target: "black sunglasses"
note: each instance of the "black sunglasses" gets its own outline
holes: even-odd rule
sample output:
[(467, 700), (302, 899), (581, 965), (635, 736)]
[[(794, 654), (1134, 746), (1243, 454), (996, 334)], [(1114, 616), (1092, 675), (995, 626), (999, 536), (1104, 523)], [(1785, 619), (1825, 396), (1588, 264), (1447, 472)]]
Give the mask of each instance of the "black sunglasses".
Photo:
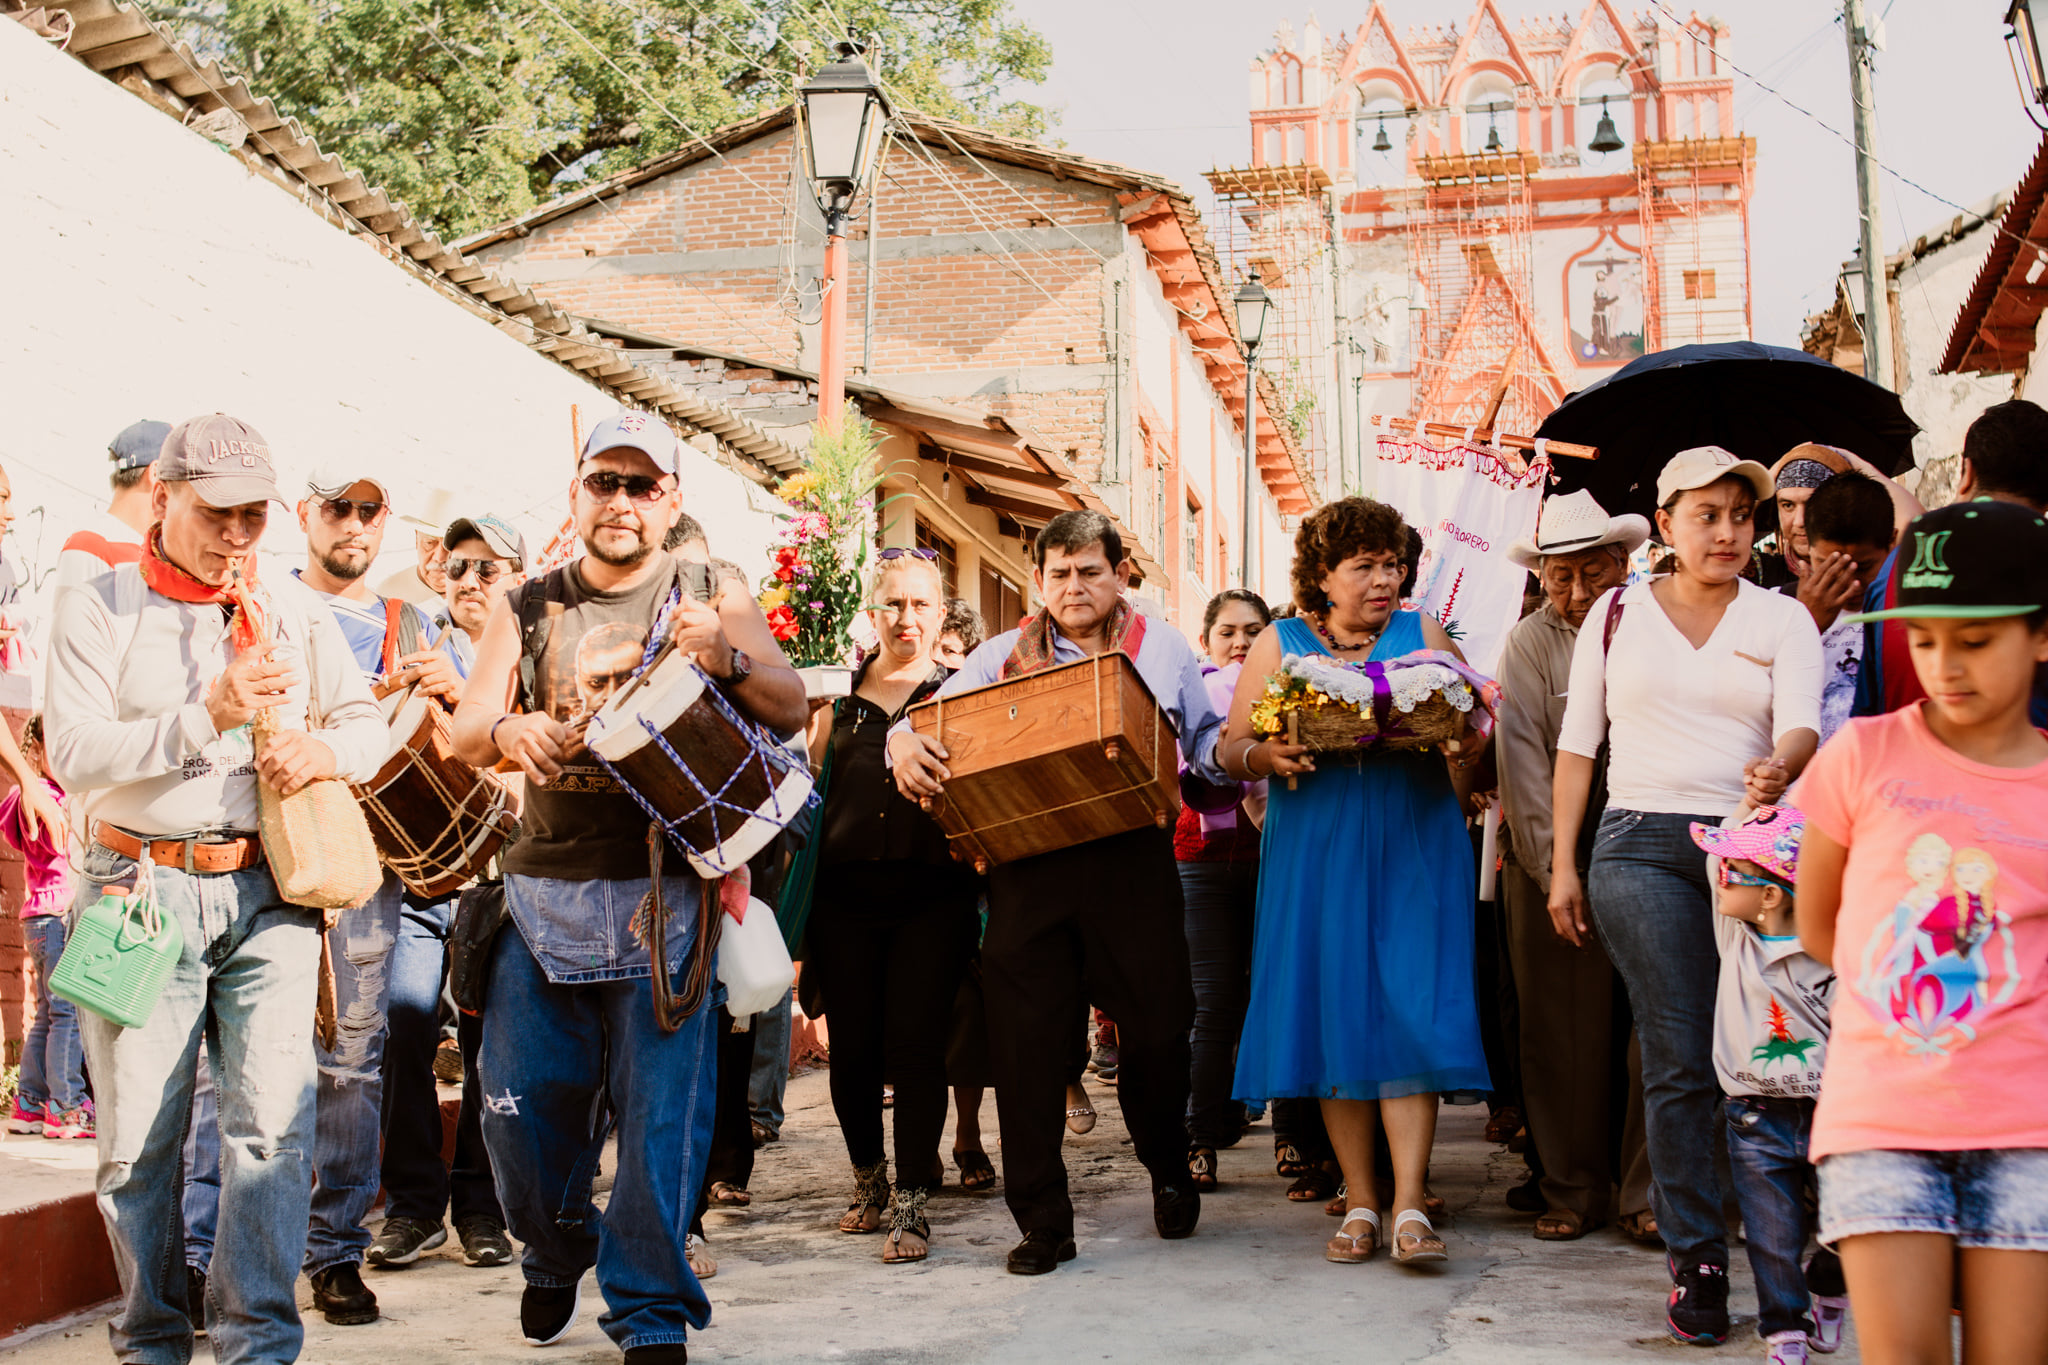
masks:
[(375, 500), (360, 501), (343, 498), (320, 499), (319, 506), (326, 521), (333, 524), (340, 524), (349, 520), (352, 515), (358, 516), (365, 527), (376, 525), (381, 520), (388, 506), (383, 502)]
[(881, 550), (878, 557), (885, 562), (907, 556), (912, 556), (927, 560), (937, 560), (939, 553), (936, 549), (921, 547), (910, 548), (892, 547)]
[(502, 576), (511, 571), (510, 566), (503, 560), (492, 558), (452, 558), (446, 564), (446, 574), (449, 581), (458, 583), (474, 569), (480, 583), (487, 586), (495, 582)]
[(581, 478), (582, 487), (595, 499), (607, 503), (623, 489), (630, 501), (638, 503), (652, 503), (665, 492), (660, 479), (643, 476), (624, 476), (608, 471), (596, 471)]

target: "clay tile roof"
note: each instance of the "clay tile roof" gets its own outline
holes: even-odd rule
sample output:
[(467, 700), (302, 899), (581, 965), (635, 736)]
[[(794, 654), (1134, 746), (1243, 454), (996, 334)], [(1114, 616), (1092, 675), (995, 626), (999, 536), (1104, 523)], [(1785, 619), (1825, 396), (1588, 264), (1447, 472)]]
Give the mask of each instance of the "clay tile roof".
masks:
[[(522, 285), (498, 275), (440, 238), (334, 154), (323, 151), (296, 120), (283, 115), (233, 68), (200, 57), (136, 7), (116, 0), (36, 0), (44, 28), (59, 13), (70, 19), (69, 55), (153, 106), (219, 142), (247, 165), (455, 302), (536, 351), (569, 368), (628, 406), (655, 411), (688, 429), (716, 435), (725, 464), (770, 487), (806, 464), (802, 451), (732, 410), (681, 389), (630, 362), (623, 350)], [(27, 17), (19, 0), (0, 0), (0, 16)]]
[(2036, 325), (2048, 301), (2048, 280), (2041, 279), (2041, 249), (2048, 246), (2048, 135), (2044, 137), (1997, 223), (1997, 233), (1952, 329), (1939, 370), (1943, 372), (2012, 372), (2026, 367), (2033, 352)]

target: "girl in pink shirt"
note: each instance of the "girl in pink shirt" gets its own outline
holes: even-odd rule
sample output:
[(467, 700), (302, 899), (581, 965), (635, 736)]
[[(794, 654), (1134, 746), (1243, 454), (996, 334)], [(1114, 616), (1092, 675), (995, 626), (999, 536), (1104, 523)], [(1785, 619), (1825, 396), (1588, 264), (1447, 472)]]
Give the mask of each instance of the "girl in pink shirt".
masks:
[(2048, 661), (2048, 519), (2013, 503), (1956, 504), (1917, 518), (1903, 538), (1898, 606), (1865, 619), (1902, 618), (1926, 701), (1880, 717), (1852, 720), (1813, 760), (1797, 793), (1808, 820), (1800, 870), (1800, 934), (1808, 954), (1833, 963), (1840, 984), (1811, 1145), (1821, 1185), (1821, 1239), (1839, 1250), (1867, 1363), (1949, 1361), (1951, 1303), (1961, 1303), (1966, 1361), (2040, 1361), (2048, 1336), (2048, 1058), (2048, 736), (2029, 722), (2035, 671)]

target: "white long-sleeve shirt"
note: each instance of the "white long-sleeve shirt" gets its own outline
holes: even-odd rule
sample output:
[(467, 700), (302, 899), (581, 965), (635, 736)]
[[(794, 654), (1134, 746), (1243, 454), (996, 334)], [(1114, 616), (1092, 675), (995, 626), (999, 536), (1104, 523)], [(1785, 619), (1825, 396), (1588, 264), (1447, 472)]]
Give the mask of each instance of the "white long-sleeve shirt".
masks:
[[(1611, 809), (1700, 815), (1730, 812), (1744, 800), (1743, 767), (1749, 760), (1768, 756), (1782, 737), (1801, 728), (1818, 732), (1823, 663), (1819, 635), (1807, 610), (1794, 600), (1739, 579), (1739, 592), (1706, 642), (1696, 651), (1656, 601), (1649, 581), (1605, 593), (1592, 607), (1575, 643), (1559, 750), (1595, 758), (1603, 739), (1611, 739), (1607, 783)], [(1603, 658), (1603, 633), (1613, 591), (1622, 593), (1621, 619)]]
[[(147, 589), (136, 564), (126, 564), (58, 593), (44, 711), (48, 754), (54, 775), (82, 811), (76, 822), (88, 837), (92, 821), (104, 820), (135, 834), (158, 839), (198, 832), (258, 830), (256, 780), (249, 726), (217, 733), (204, 702), (214, 682), (236, 656), (221, 606), (176, 602)], [(361, 783), (374, 776), (388, 746), (388, 728), (342, 634), (325, 605), (289, 575), (264, 580), (272, 602), (273, 661), (289, 665), (300, 678), (281, 709), (284, 726), (304, 729), (310, 706), (318, 736), (334, 753), (338, 776)]]

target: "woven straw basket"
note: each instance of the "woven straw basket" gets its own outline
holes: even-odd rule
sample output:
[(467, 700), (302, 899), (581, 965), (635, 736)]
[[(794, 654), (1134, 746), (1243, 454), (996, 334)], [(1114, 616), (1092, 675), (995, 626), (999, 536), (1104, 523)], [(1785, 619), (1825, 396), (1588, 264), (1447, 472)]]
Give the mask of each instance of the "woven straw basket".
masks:
[[(263, 846), (282, 898), (290, 903), (329, 911), (362, 905), (382, 884), (382, 868), (364, 815), (347, 783), (337, 778), (320, 779), (285, 797), (264, 781), (258, 780), (259, 823)], [(258, 754), (282, 730), (272, 709), (257, 714), (251, 728)]]
[(1432, 693), (1409, 712), (1390, 710), (1390, 734), (1382, 738), (1370, 709), (1363, 711), (1345, 702), (1333, 701), (1286, 711), (1289, 742), (1300, 743), (1317, 753), (1356, 752), (1371, 745), (1386, 750), (1425, 750), (1461, 736), (1468, 713), (1459, 710), (1438, 693)]

